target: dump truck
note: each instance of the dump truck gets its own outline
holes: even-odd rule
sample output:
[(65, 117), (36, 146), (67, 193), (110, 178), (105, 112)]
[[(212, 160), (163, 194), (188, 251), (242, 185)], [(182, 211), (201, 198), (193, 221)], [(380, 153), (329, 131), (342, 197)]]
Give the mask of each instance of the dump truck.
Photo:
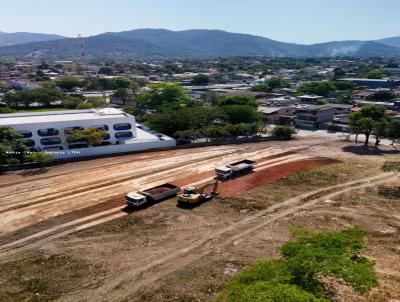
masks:
[(177, 194), (181, 189), (180, 187), (169, 183), (166, 183), (161, 185), (144, 190), (135, 192), (130, 192), (126, 194), (126, 201), (128, 207), (139, 207), (165, 200), (177, 195)]
[(218, 179), (228, 179), (238, 175), (251, 172), (255, 167), (256, 166), (256, 162), (252, 160), (245, 159), (237, 162), (226, 165), (227, 166), (217, 167), (215, 170)]
[[(178, 205), (182, 207), (194, 206), (199, 204), (210, 200), (218, 196), (219, 196), (219, 194), (217, 190), (219, 182), (220, 181), (216, 180), (214, 181), (206, 184), (201, 186), (202, 187), (186, 187), (181, 194), (178, 195)], [(212, 186), (213, 188), (211, 192), (206, 194), (205, 189), (209, 187)]]

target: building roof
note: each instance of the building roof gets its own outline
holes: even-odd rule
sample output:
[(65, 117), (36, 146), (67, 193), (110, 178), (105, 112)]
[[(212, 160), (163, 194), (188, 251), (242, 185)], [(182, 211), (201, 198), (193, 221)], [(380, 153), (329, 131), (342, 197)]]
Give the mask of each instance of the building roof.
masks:
[(329, 103), (328, 104), (324, 104), (327, 106), (337, 108), (348, 109), (352, 109), (354, 106), (355, 105), (345, 104)]
[(300, 95), (302, 96), (298, 96), (298, 98), (305, 99), (318, 99), (322, 98), (322, 96), (314, 95)]
[(278, 111), (283, 108), (286, 108), (284, 107), (269, 107), (261, 106), (258, 108), (259, 112), (266, 114), (270, 114)]
[(400, 81), (399, 79), (388, 79), (390, 78), (382, 79), (375, 79), (359, 78), (341, 78), (338, 80), (349, 81), (356, 81), (373, 82), (381, 82), (396, 81)]
[(297, 107), (298, 106), (294, 107), (298, 110), (309, 111), (315, 110), (328, 109), (333, 109), (333, 107), (329, 106), (325, 105), (327, 104), (321, 105), (307, 104), (305, 105), (301, 105)]
[(0, 126), (23, 124), (48, 123), (51, 122), (79, 121), (84, 120), (94, 120), (116, 118), (126, 117), (127, 115), (122, 111), (115, 108), (105, 108), (103, 109), (77, 110), (47, 111), (48, 112), (32, 112), (22, 113), (0, 114)]

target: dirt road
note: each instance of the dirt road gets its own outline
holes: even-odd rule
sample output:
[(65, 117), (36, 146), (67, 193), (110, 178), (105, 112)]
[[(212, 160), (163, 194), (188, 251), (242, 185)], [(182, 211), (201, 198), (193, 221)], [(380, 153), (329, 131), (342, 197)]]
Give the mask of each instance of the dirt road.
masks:
[[(317, 138), (315, 141), (297, 141), (284, 144), (280, 142), (274, 142), (229, 146), (210, 147), (198, 149), (180, 150), (126, 156), (73, 163), (52, 167), (45, 171), (38, 170), (36, 175), (31, 171), (9, 173), (0, 177), (0, 234), (6, 234), (51, 218), (104, 203), (113, 204), (113, 200), (120, 197), (127, 192), (181, 179), (186, 179), (185, 184), (191, 183), (190, 179), (197, 179), (201, 181), (204, 174), (213, 170), (216, 166), (244, 158), (259, 160), (265, 159), (273, 162), (277, 158), (281, 161), (309, 157), (311, 152), (307, 154), (310, 145), (320, 143)], [(112, 210), (106, 206), (104, 210)]]
[[(129, 293), (134, 294), (135, 290), (143, 290), (144, 287), (149, 286), (159, 279), (175, 271), (179, 270), (197, 260), (206, 256), (216, 250), (222, 249), (226, 246), (232, 244), (244, 236), (248, 236), (260, 229), (273, 222), (284, 217), (290, 216), (298, 212), (311, 207), (323, 201), (353, 190), (357, 190), (363, 188), (372, 187), (394, 180), (398, 177), (390, 173), (382, 173), (376, 176), (367, 178), (313, 191), (290, 199), (270, 207), (236, 223), (223, 228), (212, 234), (208, 234), (184, 249), (175, 252), (146, 263), (142, 263), (138, 269), (129, 271), (123, 270), (115, 272), (115, 277), (106, 285), (110, 290), (115, 288), (122, 282), (126, 284), (131, 284)], [(118, 295), (118, 291), (114, 291), (114, 297)], [(125, 296), (122, 288), (121, 297)]]

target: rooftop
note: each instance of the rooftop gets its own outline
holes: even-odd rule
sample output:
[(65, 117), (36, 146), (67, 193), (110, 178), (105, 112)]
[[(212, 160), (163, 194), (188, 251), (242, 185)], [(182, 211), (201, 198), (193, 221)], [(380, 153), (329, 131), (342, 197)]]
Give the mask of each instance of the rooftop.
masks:
[(93, 119), (94, 120), (114, 118), (120, 118), (128, 116), (122, 111), (114, 108), (105, 108), (103, 109), (75, 110), (50, 111), (44, 112), (10, 113), (12, 114), (0, 114), (0, 126), (22, 124), (44, 123), (51, 122), (76, 121)]
[(270, 107), (260, 106), (259, 108), (259, 112), (266, 114), (270, 114), (278, 111), (283, 108), (288, 108), (286, 107)]
[(298, 98), (305, 99), (305, 98), (310, 99), (317, 99), (322, 98), (322, 96), (314, 95), (300, 95), (302, 96), (298, 96)]
[(357, 81), (374, 82), (381, 82), (396, 81), (400, 81), (400, 79), (388, 79), (390, 78), (382, 79), (375, 79), (359, 78), (342, 78), (338, 80), (349, 81)]

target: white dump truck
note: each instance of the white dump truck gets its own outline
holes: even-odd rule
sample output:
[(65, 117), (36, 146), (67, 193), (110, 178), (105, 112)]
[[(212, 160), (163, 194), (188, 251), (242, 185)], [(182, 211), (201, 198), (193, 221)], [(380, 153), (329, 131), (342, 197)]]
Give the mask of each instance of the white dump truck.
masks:
[(245, 159), (225, 166), (217, 167), (215, 170), (218, 179), (228, 179), (236, 176), (241, 174), (250, 173), (255, 168), (256, 164), (256, 162), (252, 160)]
[(177, 195), (181, 189), (181, 187), (168, 183), (162, 185), (154, 187), (144, 190), (135, 192), (131, 192), (126, 194), (126, 201), (128, 207), (139, 207), (165, 200)]

